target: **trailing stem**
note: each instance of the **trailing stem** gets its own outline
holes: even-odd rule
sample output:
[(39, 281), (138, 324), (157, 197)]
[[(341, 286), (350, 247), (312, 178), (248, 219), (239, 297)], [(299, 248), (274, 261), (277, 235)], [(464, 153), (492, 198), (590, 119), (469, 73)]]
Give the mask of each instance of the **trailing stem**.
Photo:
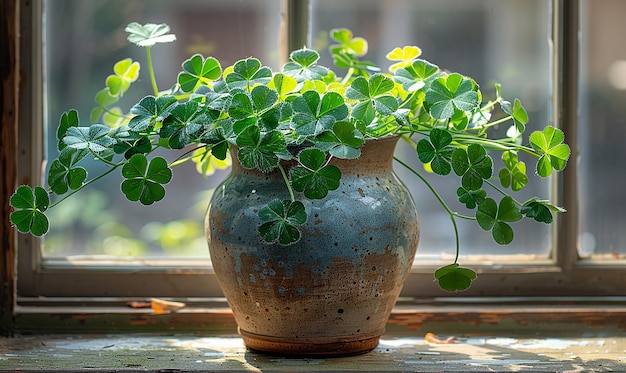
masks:
[(447, 205), (443, 199), (430, 183), (418, 172), (409, 165), (400, 159), (394, 156), (395, 160), (415, 175), (428, 187), (444, 209), (445, 209), (449, 216), (453, 226), (455, 237), (455, 247), (456, 247), (454, 263), (457, 263), (460, 251), (460, 242), (458, 229), (455, 218), (458, 217), (469, 219), (473, 219), (471, 217), (461, 216), (453, 212)]

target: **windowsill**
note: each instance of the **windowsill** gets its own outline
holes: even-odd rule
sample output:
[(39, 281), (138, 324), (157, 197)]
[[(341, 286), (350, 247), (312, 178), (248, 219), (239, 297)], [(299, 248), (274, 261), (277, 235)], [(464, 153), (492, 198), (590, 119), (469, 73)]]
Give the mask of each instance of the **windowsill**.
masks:
[[(512, 297), (508, 298), (450, 298), (419, 300), (401, 298), (394, 309), (386, 329), (396, 335), (410, 335), (427, 332), (484, 334), (508, 332), (514, 332), (519, 335), (533, 335), (538, 332), (567, 334), (572, 331), (594, 333), (613, 333), (626, 331), (626, 297)], [(17, 333), (40, 333), (159, 332), (166, 331), (215, 333), (236, 333), (236, 323), (226, 301), (221, 298), (196, 298), (184, 300), (188, 306), (175, 312), (157, 315), (149, 308), (133, 308), (129, 306), (129, 301), (138, 299), (112, 298), (19, 298), (15, 313), (15, 324)]]
[(623, 371), (626, 366), (626, 337), (582, 333), (565, 337), (538, 332), (534, 337), (524, 337), (503, 333), (486, 335), (456, 334), (440, 335), (441, 339), (454, 337), (453, 343), (431, 343), (417, 332), (410, 336), (400, 336), (390, 333), (384, 335), (376, 349), (364, 355), (338, 358), (310, 357), (287, 357), (268, 355), (247, 350), (237, 335), (199, 332), (195, 333), (105, 334), (71, 334), (31, 335), (14, 338), (0, 338), (0, 370), (15, 370), (78, 371), (82, 370), (123, 371), (134, 370), (163, 372), (168, 371), (329, 371), (351, 370), (366, 371), (530, 371)]
[[(432, 300), (427, 302), (403, 301), (394, 310), (380, 344), (373, 352), (357, 357), (331, 358), (287, 358), (262, 354), (246, 350), (236, 332), (236, 325), (232, 314), (221, 299), (188, 299), (188, 307), (173, 313), (156, 315), (149, 309), (128, 308), (123, 299), (21, 299), (16, 314), (18, 338), (0, 339), (0, 370), (13, 368), (59, 370), (101, 369), (108, 370), (252, 370), (352, 370), (387, 371), (391, 370), (448, 371), (524, 370), (541, 371), (588, 370), (626, 370), (626, 298), (525, 298)], [(430, 331), (442, 340), (455, 336), (454, 343), (445, 344), (428, 342), (424, 337)]]

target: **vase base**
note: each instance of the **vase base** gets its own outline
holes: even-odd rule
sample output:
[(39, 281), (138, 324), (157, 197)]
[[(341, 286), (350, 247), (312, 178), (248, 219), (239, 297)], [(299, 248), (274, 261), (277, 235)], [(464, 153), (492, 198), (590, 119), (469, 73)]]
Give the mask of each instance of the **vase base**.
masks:
[(261, 352), (280, 355), (301, 356), (326, 356), (333, 357), (360, 355), (371, 351), (378, 345), (381, 334), (371, 335), (308, 338), (286, 337), (276, 337), (261, 335), (238, 329), (239, 334), (241, 335), (247, 348)]

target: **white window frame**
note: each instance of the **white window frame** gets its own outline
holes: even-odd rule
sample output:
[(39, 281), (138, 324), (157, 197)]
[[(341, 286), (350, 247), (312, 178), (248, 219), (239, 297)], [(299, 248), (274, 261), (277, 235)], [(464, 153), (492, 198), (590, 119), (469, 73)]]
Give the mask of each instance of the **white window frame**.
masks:
[[(578, 87), (579, 29), (580, 1), (552, 0), (553, 18), (553, 122), (567, 133), (569, 143), (573, 148), (573, 160), (553, 184), (556, 202), (568, 207), (568, 212), (559, 216), (553, 225), (553, 247), (550, 259), (528, 263), (513, 262), (471, 266), (479, 272), (479, 280), (467, 291), (459, 294), (445, 293), (433, 281), (434, 264), (416, 263), (400, 296), (411, 299), (422, 298), (504, 296), (566, 296), (619, 295), (626, 289), (623, 272), (623, 263), (602, 263), (579, 259), (577, 252), (578, 212), (577, 167), (576, 163)], [(167, 297), (214, 298), (222, 296), (215, 275), (208, 262), (178, 267), (157, 262), (140, 261), (132, 264), (111, 262), (94, 265), (79, 265), (64, 261), (48, 262), (41, 256), (41, 240), (28, 235), (18, 234), (18, 301), (26, 301), (35, 297)], [(42, 95), (44, 81), (42, 15), (42, 0), (26, 1), (21, 1), (22, 51), (30, 50), (21, 60), (22, 70), (29, 73), (28, 84), (20, 93), (19, 155), (18, 180), (29, 180), (34, 184), (39, 184), (43, 154), (43, 135), (44, 101)], [(285, 21), (283, 25), (283, 52), (306, 44), (309, 5), (307, 0), (283, 0)]]

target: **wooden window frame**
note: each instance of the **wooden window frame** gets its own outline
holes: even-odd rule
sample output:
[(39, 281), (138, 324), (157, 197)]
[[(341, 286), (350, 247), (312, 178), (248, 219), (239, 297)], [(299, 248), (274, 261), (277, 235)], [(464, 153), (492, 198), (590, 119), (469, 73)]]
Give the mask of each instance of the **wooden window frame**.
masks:
[[(0, 36), (3, 51), (13, 63), (3, 68), (3, 97), (0, 157), (0, 172), (3, 176), (0, 207), (3, 217), (0, 230), (0, 277), (3, 289), (0, 299), (0, 331), (12, 330), (16, 323), (16, 315), (34, 315), (45, 309), (39, 296), (43, 295), (52, 301), (43, 302), (63, 307), (72, 304), (113, 304), (120, 307), (126, 299), (156, 296), (181, 298), (180, 289), (185, 288), (184, 298), (196, 299), (201, 308), (214, 315), (228, 313), (213, 271), (203, 267), (174, 268), (155, 263), (127, 266), (110, 265), (86, 268), (58, 262), (50, 267), (41, 266), (40, 242), (32, 237), (16, 233), (10, 225), (8, 200), (15, 187), (22, 183), (36, 183), (40, 168), (34, 160), (41, 159), (42, 146), (41, 131), (31, 131), (31, 123), (42, 124), (44, 103), (40, 93), (43, 77), (41, 42), (41, 0), (14, 0), (2, 2), (2, 22), (6, 27)], [(419, 264), (414, 267), (401, 294), (401, 303), (409, 305), (421, 300), (446, 300), (452, 302), (489, 297), (531, 297), (545, 299), (576, 297), (618, 296), (626, 290), (626, 275), (621, 262), (602, 263), (579, 259), (577, 252), (578, 212), (577, 164), (573, 160), (553, 184), (558, 203), (568, 207), (568, 212), (560, 216), (553, 227), (554, 239), (552, 259), (541, 262), (491, 265), (471, 265), (479, 272), (480, 280), (466, 292), (459, 294), (443, 293), (432, 280), (433, 265)], [(577, 133), (579, 30), (580, 1), (553, 0), (553, 122), (565, 130), (576, 158)], [(283, 0), (283, 53), (307, 42), (308, 1)], [(21, 317), (23, 323), (35, 322), (33, 318)], [(102, 313), (102, 309), (96, 307), (94, 313)]]

